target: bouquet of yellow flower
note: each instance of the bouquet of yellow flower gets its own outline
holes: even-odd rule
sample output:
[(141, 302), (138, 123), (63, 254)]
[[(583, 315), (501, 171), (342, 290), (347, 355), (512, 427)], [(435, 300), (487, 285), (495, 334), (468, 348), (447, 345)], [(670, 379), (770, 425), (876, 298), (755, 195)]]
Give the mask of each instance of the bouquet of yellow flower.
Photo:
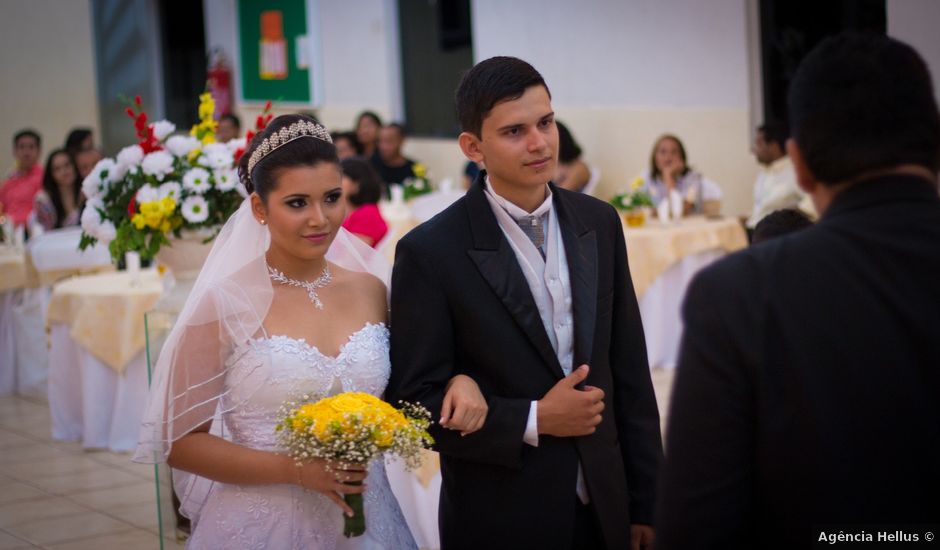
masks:
[[(418, 468), (421, 461), (421, 450), (433, 444), (433, 439), (427, 431), (431, 421), (430, 412), (422, 406), (405, 403), (398, 409), (370, 394), (359, 392), (346, 392), (313, 402), (310, 395), (304, 395), (299, 402), (289, 401), (282, 406), (281, 419), (275, 428), (279, 436), (279, 442), (298, 463), (318, 459), (339, 463), (365, 465), (373, 459), (388, 453), (400, 457), (408, 469)], [(362, 494), (346, 494), (344, 498), (355, 513), (352, 517), (344, 517), (344, 536), (349, 537), (359, 536), (365, 532)]]

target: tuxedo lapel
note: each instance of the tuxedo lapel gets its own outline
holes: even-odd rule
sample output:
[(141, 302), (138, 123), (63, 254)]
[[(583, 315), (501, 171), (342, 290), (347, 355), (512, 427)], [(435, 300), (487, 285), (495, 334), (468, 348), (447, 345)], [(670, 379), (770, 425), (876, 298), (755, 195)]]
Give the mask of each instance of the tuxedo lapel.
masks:
[(475, 246), (467, 251), (483, 278), (496, 294), (539, 353), (547, 367), (559, 378), (564, 376), (560, 364), (546, 332), (534, 298), (513, 250), (505, 238), (487, 199), (484, 195), (483, 180), (486, 172), (481, 172), (473, 186), (468, 191), (466, 197), (470, 225)]
[(558, 215), (568, 266), (572, 298), (572, 311), (574, 322), (574, 355), (573, 368), (585, 363), (590, 364), (596, 320), (597, 290), (597, 251), (596, 232), (586, 227), (577, 216), (570, 201), (556, 187), (552, 186), (555, 209)]

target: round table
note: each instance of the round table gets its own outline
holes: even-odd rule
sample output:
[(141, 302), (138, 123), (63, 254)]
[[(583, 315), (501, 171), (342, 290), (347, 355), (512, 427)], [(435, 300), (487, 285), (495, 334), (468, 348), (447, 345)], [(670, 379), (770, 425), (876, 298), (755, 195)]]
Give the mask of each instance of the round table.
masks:
[(144, 314), (153, 307), (164, 291), (162, 279), (153, 269), (140, 272), (137, 282), (126, 272), (120, 272), (76, 277), (54, 285), (47, 317), (50, 327), (49, 374), (48, 391), (52, 422), (53, 438), (61, 440), (81, 440), (85, 448), (107, 448), (117, 452), (130, 451), (136, 446), (140, 422), (149, 392), (145, 351)]
[(729, 253), (747, 247), (746, 232), (736, 219), (707, 219), (703, 217), (691, 217), (663, 224), (653, 219), (644, 226), (635, 228), (623, 225), (631, 274), (638, 301), (646, 339), (649, 363), (652, 368), (675, 368), (682, 329), (681, 305), (690, 282), (698, 271)]

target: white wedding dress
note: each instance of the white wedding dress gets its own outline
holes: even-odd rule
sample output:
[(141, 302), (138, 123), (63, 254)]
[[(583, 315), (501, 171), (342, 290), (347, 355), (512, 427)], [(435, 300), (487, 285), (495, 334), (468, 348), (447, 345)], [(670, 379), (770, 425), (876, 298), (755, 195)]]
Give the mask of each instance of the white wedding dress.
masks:
[[(294, 485), (242, 486), (214, 482), (209, 490), (188, 544), (189, 548), (300, 549), (414, 549), (416, 545), (389, 485), (382, 460), (374, 460), (370, 466), (364, 502), (366, 532), (361, 536), (346, 539), (343, 534), (343, 516), (338, 506), (320, 493)], [(390, 374), (388, 329), (382, 324), (368, 324), (348, 337), (337, 357), (329, 357), (304, 341), (284, 336), (257, 338), (241, 346), (227, 365), (225, 385), (229, 390), (222, 398), (224, 428), (233, 442), (254, 449), (279, 452), (275, 431), (279, 409), (286, 400), (305, 393), (327, 395), (345, 391), (360, 391), (381, 397)], [(257, 361), (258, 356), (264, 356), (269, 360)]]

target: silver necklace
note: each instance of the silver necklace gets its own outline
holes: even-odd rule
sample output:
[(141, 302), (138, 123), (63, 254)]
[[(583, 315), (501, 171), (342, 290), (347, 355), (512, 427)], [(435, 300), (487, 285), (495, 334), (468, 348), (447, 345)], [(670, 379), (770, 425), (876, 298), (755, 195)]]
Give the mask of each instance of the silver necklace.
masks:
[(322, 272), (318, 278), (313, 281), (305, 281), (289, 278), (280, 271), (269, 265), (268, 267), (269, 275), (273, 281), (291, 286), (303, 288), (306, 290), (311, 301), (318, 310), (324, 310), (322, 302), (316, 292), (330, 283), (332, 279), (332, 275), (328, 264), (327, 263)]

